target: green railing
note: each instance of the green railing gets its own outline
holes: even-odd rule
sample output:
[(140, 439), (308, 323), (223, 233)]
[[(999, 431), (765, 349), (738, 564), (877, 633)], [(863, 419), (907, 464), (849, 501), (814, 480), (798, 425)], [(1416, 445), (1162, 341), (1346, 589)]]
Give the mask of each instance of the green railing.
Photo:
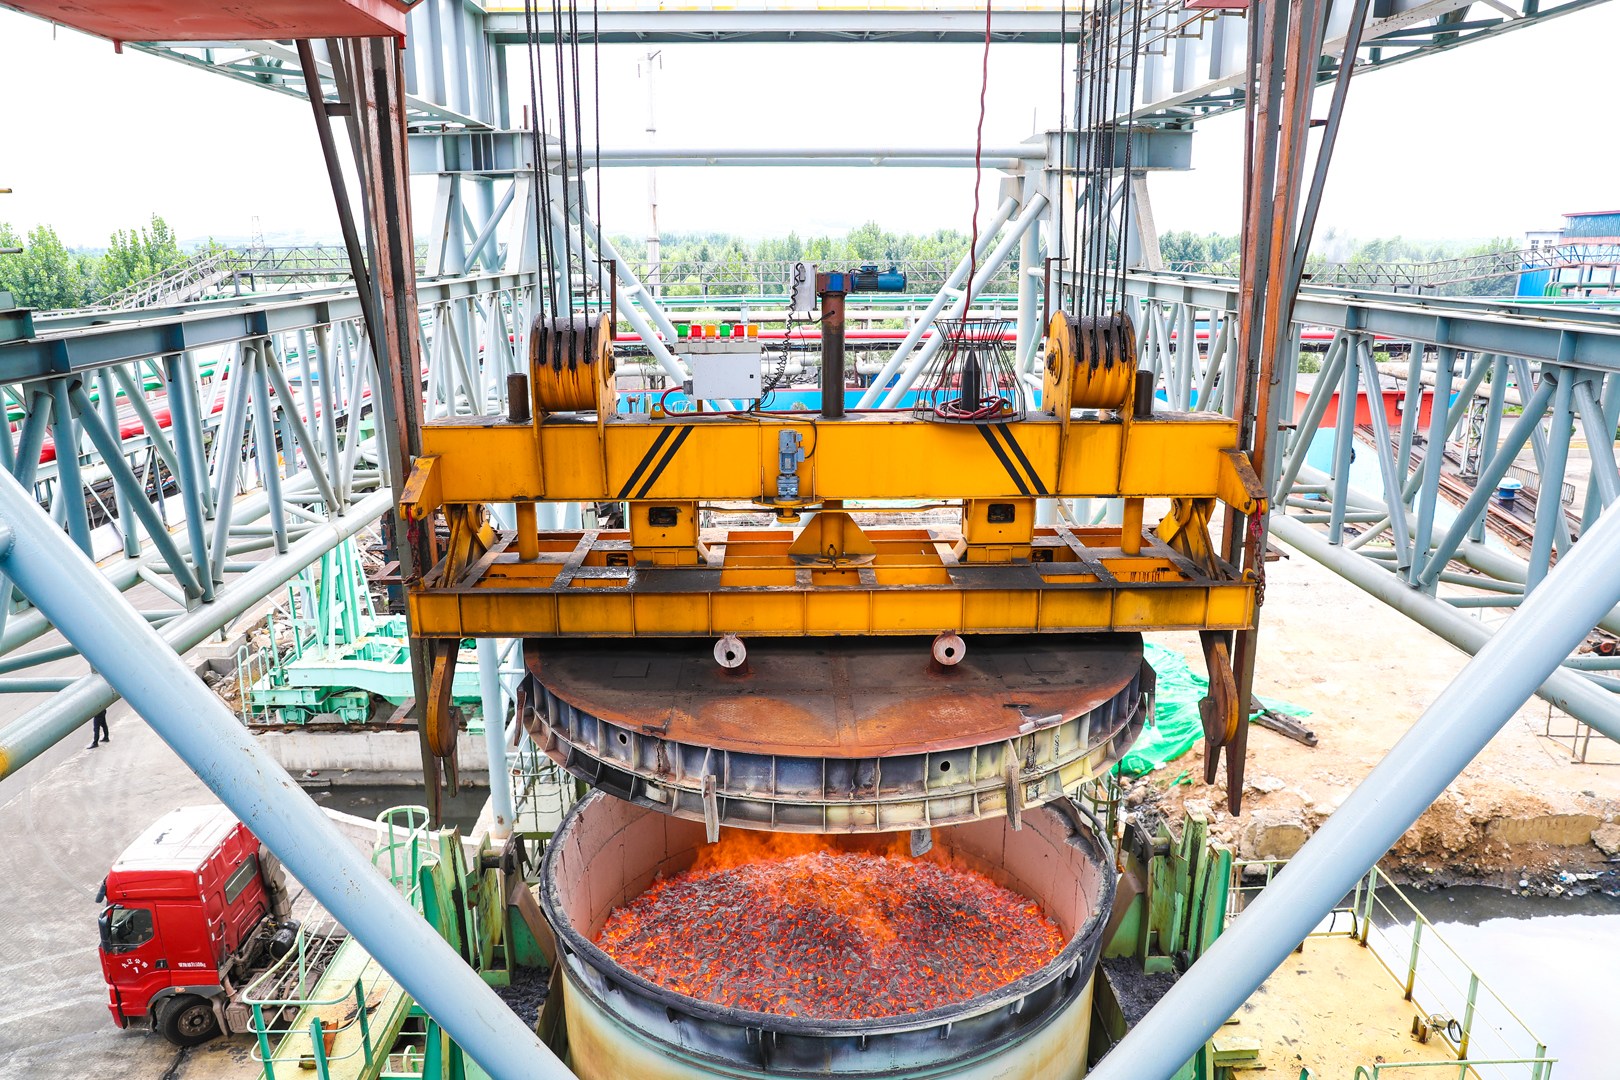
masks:
[[(319, 998), (313, 994), (349, 938), (334, 924), (326, 932), (311, 932), (301, 926), (293, 949), (251, 982), (243, 991), (242, 1002), (250, 1007), (255, 1044), (249, 1056), (262, 1067), (265, 1080), (276, 1080), (278, 1064), (288, 1066), (282, 1076), (291, 1077), (313, 1068), (318, 1080), (330, 1080), (330, 1063), (363, 1054), (368, 1062), (374, 1050), (369, 1014), (393, 986), (393, 979), (367, 956), (353, 982), (341, 993)], [(328, 1055), (327, 1037), (336, 1038), (358, 1026), (360, 1041), (335, 1056)], [(311, 1041), (308, 1054), (295, 1046), (287, 1050), (289, 1038), (307, 1029), (293, 1027), (299, 1017), (313, 1011), (307, 1031)], [(336, 1021), (320, 1016), (320, 1010), (340, 1010), (352, 1003), (354, 1013)]]
[[(1353, 1080), (1377, 1080), (1387, 1072), (1404, 1069), (1411, 1070), (1433, 1069), (1453, 1071), (1457, 1080), (1467, 1080), (1480, 1075), (1476, 1067), (1514, 1065), (1535, 1067), (1546, 1065), (1550, 1068), (1550, 1059), (1538, 1058), (1471, 1059), (1455, 1061), (1411, 1062), (1395, 1062), (1377, 1063), (1371, 1066), (1357, 1066)], [(1444, 1078), (1449, 1072), (1441, 1072), (1440, 1076)]]
[[(368, 996), (362, 978), (356, 978), (352, 994), (324, 1001), (252, 1001), (251, 1006), (256, 1044), (251, 1053), (253, 1059), (261, 1064), (266, 1080), (276, 1080), (276, 1062), (288, 1063), (297, 1070), (285, 1075), (296, 1076), (300, 1071), (315, 1070), (316, 1080), (330, 1080), (330, 1063), (363, 1054), (366, 1061), (370, 1061), (374, 1051), (367, 1004)], [(356, 1015), (336, 1024), (328, 1024), (318, 1015), (312, 1016), (309, 1023), (310, 1054), (296, 1053), (277, 1057), (272, 1050), (272, 1041), (281, 1042), (294, 1033), (294, 1029), (273, 1027), (274, 1018), (280, 1010), (291, 1008), (299, 1012), (308, 1007), (318, 1008), (336, 1006), (353, 999)], [(337, 1037), (357, 1024), (360, 1028), (361, 1042), (337, 1056), (329, 1056), (326, 1047), (326, 1036)], [(379, 975), (373, 979), (373, 994), (382, 981), (393, 982), (378, 968)], [(266, 1009), (270, 1010), (271, 1019), (266, 1019)]]
[(526, 837), (539, 838), (554, 832), (564, 815), (575, 801), (575, 780), (525, 735), (517, 748), (508, 750), (507, 761), (510, 772), (515, 816), (514, 829)]
[[(251, 1008), (256, 1044), (250, 1055), (262, 1067), (265, 1080), (276, 1080), (278, 1065), (286, 1066), (285, 1078), (313, 1069), (316, 1080), (329, 1080), (332, 1063), (363, 1055), (367, 1062), (391, 1047), (374, 1045), (370, 1013), (381, 1005), (395, 987), (393, 979), (363, 951), (342, 952), (345, 933), (333, 924), (325, 933), (300, 928), (294, 948), (248, 985), (241, 1000)], [(371, 861), (416, 908), (421, 909), (422, 869), (439, 863), (434, 834), (428, 827), (428, 812), (421, 806), (392, 807), (378, 815), (379, 835)], [(339, 956), (361, 967), (342, 993), (318, 998), (313, 991)], [(360, 1038), (335, 1055), (327, 1047), (357, 1027)], [(310, 1040), (307, 1051), (295, 1036), (306, 1034)], [(302, 1016), (308, 1016), (307, 1026), (294, 1027)]]
[(440, 861), (434, 833), (428, 826), (429, 816), (427, 808), (418, 806), (401, 806), (382, 811), (376, 819), (382, 830), (373, 851), (372, 862), (419, 912), (422, 908), (421, 870)]
[[(1493, 1077), (1550, 1080), (1555, 1058), (1547, 1057), (1547, 1047), (1446, 940), (1383, 871), (1376, 866), (1361, 879), (1348, 903), (1337, 906), (1309, 937), (1349, 937), (1368, 948), (1413, 1005), (1429, 1030), (1429, 1038), (1438, 1038), (1451, 1056), (1437, 1061), (1379, 1063), (1357, 1069), (1356, 1078), (1380, 1076), (1379, 1070), (1448, 1068), (1465, 1078)], [(1268, 885), (1286, 860), (1234, 861), (1228, 920)], [(1244, 884), (1245, 871), (1264, 871), (1259, 884)], [(1479, 1056), (1482, 1046), (1490, 1056)]]

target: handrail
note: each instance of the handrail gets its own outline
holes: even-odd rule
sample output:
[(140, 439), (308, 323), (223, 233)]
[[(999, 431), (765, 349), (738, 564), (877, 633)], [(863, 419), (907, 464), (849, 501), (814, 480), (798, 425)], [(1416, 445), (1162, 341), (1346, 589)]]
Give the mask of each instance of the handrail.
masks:
[[(1311, 284), (1377, 285), (1429, 288), (1450, 284), (1519, 274), (1528, 271), (1620, 262), (1620, 245), (1563, 245), (1562, 246), (1515, 249), (1427, 261), (1356, 261), (1307, 264), (1306, 273)], [(1236, 275), (1236, 262), (1195, 262), (1175, 261), (1167, 264), (1167, 269), (1183, 272)]]
[[(1448, 1059), (1430, 1062), (1395, 1062), (1374, 1064), (1371, 1074), (1359, 1065), (1356, 1080), (1365, 1075), (1376, 1080), (1378, 1068), (1459, 1066), (1478, 1075), (1476, 1066), (1495, 1066), (1498, 1075), (1505, 1075), (1499, 1066), (1527, 1064), (1526, 1080), (1549, 1080), (1554, 1058), (1548, 1058), (1545, 1045), (1377, 865), (1359, 883), (1349, 903), (1332, 909), (1325, 927), (1307, 936), (1349, 938), (1366, 947), (1427, 1021), (1445, 1020), (1431, 1031), (1452, 1054)], [(1234, 860), (1227, 918), (1235, 916), (1257, 892), (1263, 890), (1286, 859)], [(1466, 991), (1434, 958), (1443, 951), (1468, 975)], [(1507, 1051), (1504, 1055), (1482, 1058), (1469, 1055), (1473, 1042), (1489, 1039)], [(1260, 886), (1243, 884), (1244, 871), (1263, 867), (1265, 879)], [(1389, 929), (1404, 925), (1402, 915), (1411, 917), (1410, 935), (1398, 939)], [(1513, 1043), (1528, 1039), (1534, 1054), (1522, 1057)], [(1393, 907), (1386, 899), (1392, 892), (1405, 908)], [(1382, 913), (1390, 927), (1379, 926), (1374, 911)]]

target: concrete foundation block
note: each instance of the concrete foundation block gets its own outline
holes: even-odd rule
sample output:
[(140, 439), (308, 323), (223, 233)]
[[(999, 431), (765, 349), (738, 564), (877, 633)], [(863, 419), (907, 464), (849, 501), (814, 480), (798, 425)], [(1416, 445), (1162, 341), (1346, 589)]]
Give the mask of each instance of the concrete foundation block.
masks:
[(1256, 810), (1242, 832), (1239, 845), (1240, 859), (1287, 859), (1297, 853), (1309, 836), (1309, 831), (1298, 813), (1284, 810)]

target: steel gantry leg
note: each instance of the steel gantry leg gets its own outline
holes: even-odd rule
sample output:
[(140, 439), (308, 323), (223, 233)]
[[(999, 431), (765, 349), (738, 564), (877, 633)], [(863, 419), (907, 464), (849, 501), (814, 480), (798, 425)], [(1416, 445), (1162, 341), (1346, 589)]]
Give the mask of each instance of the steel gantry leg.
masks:
[(478, 638), (477, 643), (478, 668), (488, 762), (490, 797), (494, 818), (493, 837), (500, 841), (510, 835), (515, 818), (510, 774), (506, 762), (505, 713), (499, 675), (500, 661), (496, 640), (489, 638)]
[(1091, 1080), (1157, 1080), (1174, 1075), (1218, 1030), (1462, 771), (1589, 631), (1620, 599), (1620, 577), (1613, 569), (1620, 557), (1620, 513), (1606, 513), (1553, 571), (1273, 880), (1146, 1016), (1090, 1075)]
[(103, 673), (163, 739), (288, 869), (485, 1071), (498, 1080), (540, 1077), (563, 1079), (572, 1075), (447, 943), (369, 863), (258, 742), (100, 574), (88, 558), (71, 547), (29, 494), (9, 476), (0, 477), (0, 566), (96, 669)]

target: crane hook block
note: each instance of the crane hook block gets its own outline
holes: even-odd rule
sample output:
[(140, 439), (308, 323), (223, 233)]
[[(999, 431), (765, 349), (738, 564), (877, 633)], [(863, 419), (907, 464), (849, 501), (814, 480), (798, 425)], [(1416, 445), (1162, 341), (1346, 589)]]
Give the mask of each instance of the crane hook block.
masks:
[(1042, 400), (1044, 411), (1055, 415), (1066, 409), (1122, 409), (1128, 407), (1133, 395), (1136, 364), (1136, 337), (1130, 317), (1124, 312), (1076, 318), (1062, 311), (1053, 314), (1048, 330)]
[(535, 413), (584, 412), (612, 413), (616, 393), (614, 374), (615, 368), (608, 313), (587, 315), (559, 316), (540, 315), (533, 323), (529, 338), (530, 381)]

